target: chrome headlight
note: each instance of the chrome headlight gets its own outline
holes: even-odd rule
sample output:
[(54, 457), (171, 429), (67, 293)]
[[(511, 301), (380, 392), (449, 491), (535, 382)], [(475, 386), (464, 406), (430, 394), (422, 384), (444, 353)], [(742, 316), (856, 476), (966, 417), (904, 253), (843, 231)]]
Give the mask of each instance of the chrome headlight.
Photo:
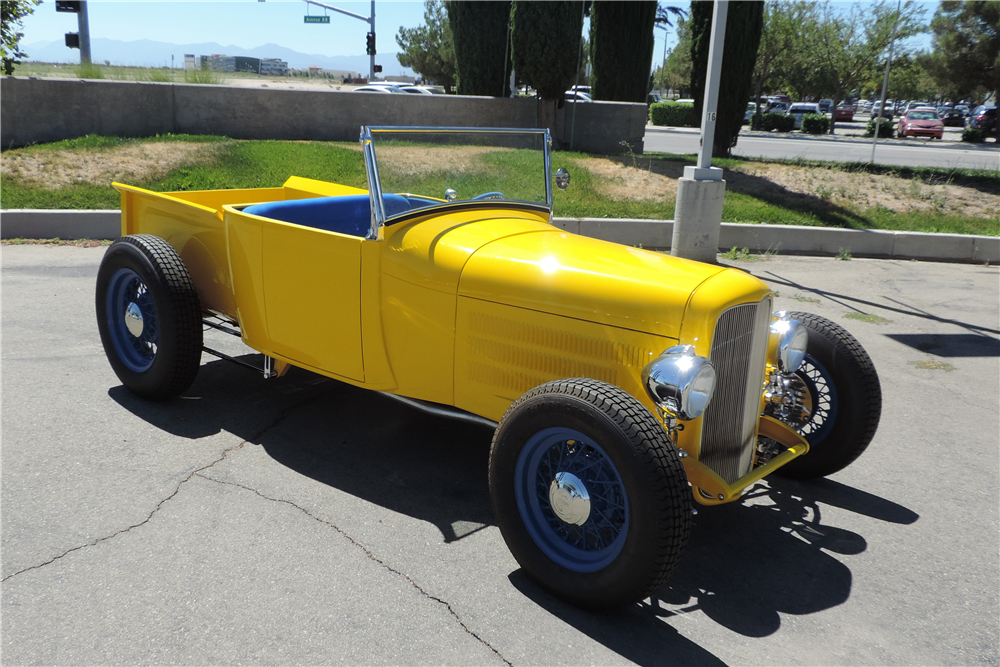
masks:
[(658, 357), (646, 365), (642, 372), (643, 385), (654, 403), (681, 420), (695, 419), (703, 414), (712, 398), (716, 382), (716, 376), (714, 367), (709, 359), (696, 355), (693, 345), (678, 345), (667, 349)]
[(808, 333), (805, 327), (797, 320), (791, 319), (786, 312), (782, 311), (773, 314), (769, 333), (768, 354), (768, 361), (777, 367), (780, 372), (791, 373), (798, 369), (804, 358), (808, 342)]

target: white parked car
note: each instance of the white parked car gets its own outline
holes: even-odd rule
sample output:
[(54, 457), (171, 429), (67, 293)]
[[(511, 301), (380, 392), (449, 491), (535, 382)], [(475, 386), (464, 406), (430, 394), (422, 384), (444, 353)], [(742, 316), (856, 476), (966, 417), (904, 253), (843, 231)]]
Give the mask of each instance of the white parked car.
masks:
[(388, 93), (405, 93), (402, 89), (397, 86), (391, 85), (376, 85), (370, 84), (355, 88), (353, 92), (365, 92)]
[(814, 103), (793, 103), (787, 113), (794, 117), (794, 129), (796, 130), (801, 129), (804, 115), (811, 114), (820, 114), (822, 113), (818, 104)]

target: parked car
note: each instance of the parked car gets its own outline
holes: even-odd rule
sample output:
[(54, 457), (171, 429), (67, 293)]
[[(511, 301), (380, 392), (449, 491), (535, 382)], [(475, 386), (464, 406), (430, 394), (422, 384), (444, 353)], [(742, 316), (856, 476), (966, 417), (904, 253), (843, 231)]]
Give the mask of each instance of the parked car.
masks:
[(948, 107), (942, 107), (938, 109), (938, 113), (942, 121), (945, 126), (951, 126), (964, 127), (965, 123), (965, 117), (961, 110)]
[(842, 104), (837, 106), (834, 115), (836, 121), (841, 121), (852, 122), (854, 118), (854, 107), (850, 104)]
[(769, 100), (767, 106), (766, 113), (787, 113), (789, 108), (789, 104), (785, 102), (779, 101), (773, 101)]
[(821, 99), (818, 103), (818, 107), (821, 113), (831, 113), (834, 107), (833, 100), (829, 99)]
[(743, 124), (747, 124), (751, 123), (753, 115), (756, 114), (757, 108), (757, 104), (754, 102), (749, 102), (746, 109)]
[(793, 103), (788, 111), (788, 114), (794, 117), (794, 129), (798, 130), (801, 128), (804, 115), (811, 114), (817, 114), (821, 113), (819, 105), (815, 103)]
[(894, 117), (894, 107), (887, 101), (884, 111), (881, 107), (881, 103), (877, 101), (872, 106), (870, 113), (871, 117), (879, 117), (886, 118), (890, 120)]
[[(387, 395), (433, 413), (487, 424), (494, 429), (487, 480), (499, 530), (526, 574), (561, 598), (590, 608), (632, 604), (653, 594), (677, 567), (692, 529), (692, 502), (706, 507), (740, 500), (744, 489), (776, 471), (795, 478), (823, 478), (853, 463), (872, 440), (880, 418), (881, 391), (876, 369), (858, 342), (837, 323), (808, 313), (771, 312), (774, 294), (766, 284), (742, 270), (701, 263), (574, 234), (552, 225), (554, 186), (568, 188), (567, 158), (551, 154), (548, 129), (362, 127), (360, 160), (367, 167), (367, 189), (292, 176), (278, 189), (155, 192), (115, 183), (122, 196), (122, 237), (107, 248), (96, 281), (97, 325), (110, 365), (125, 388), (145, 399), (166, 400), (184, 393), (197, 377), (203, 352), (242, 363), (204, 345), (204, 335), (233, 335), (264, 356), (259, 369), (265, 378), (282, 376), (292, 366)], [(360, 413), (359, 421), (408, 417)], [(182, 412), (183, 401), (156, 409)], [(730, 548), (748, 553), (753, 549), (732, 542)]]
[(353, 92), (382, 93), (405, 93), (400, 87), (392, 85), (370, 85), (372, 84), (358, 87), (353, 90)]
[(413, 94), (430, 95), (436, 94), (430, 89), (422, 86), (408, 85), (406, 86), (399, 86), (400, 90), (405, 93)]
[(565, 100), (569, 101), (582, 102), (591, 102), (593, 101), (591, 97), (588, 93), (570, 90), (565, 92)]
[(900, 138), (925, 136), (929, 139), (942, 139), (944, 125), (940, 118), (936, 109), (929, 107), (918, 107), (909, 111), (899, 119), (897, 129), (897, 137)]
[(983, 105), (976, 108), (970, 115), (968, 122), (968, 127), (982, 129), (987, 135), (991, 134), (996, 135), (998, 131), (997, 118), (997, 106), (987, 106)]

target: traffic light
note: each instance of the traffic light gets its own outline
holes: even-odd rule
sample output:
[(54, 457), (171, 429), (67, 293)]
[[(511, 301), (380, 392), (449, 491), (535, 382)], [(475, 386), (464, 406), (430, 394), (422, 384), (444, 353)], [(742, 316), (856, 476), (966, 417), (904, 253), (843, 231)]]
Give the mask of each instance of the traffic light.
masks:
[(380, 73), (383, 71), (383, 67), (380, 65), (375, 65), (374, 68), (374, 72), (376, 73)]
[(366, 54), (370, 56), (376, 55), (376, 47), (375, 42), (376, 36), (374, 32), (368, 32), (367, 35), (367, 43)]
[(80, 45), (79, 34), (77, 33), (70, 32), (65, 34), (65, 43), (66, 47), (79, 49)]
[(81, 9), (81, 2), (73, 0), (56, 0), (55, 5), (56, 11), (59, 12), (80, 13)]

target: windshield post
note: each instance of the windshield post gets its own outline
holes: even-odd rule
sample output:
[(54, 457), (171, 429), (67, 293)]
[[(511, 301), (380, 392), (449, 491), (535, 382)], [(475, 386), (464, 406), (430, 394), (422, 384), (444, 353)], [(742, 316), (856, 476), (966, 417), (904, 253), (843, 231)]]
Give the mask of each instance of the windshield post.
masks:
[(369, 189), (371, 216), (371, 224), (367, 238), (376, 241), (379, 237), (379, 232), (385, 221), (385, 214), (383, 208), (380, 182), (371, 134), (367, 126), (362, 126), (360, 142), (364, 152)]
[(553, 206), (552, 177), (551, 160), (551, 151), (552, 141), (549, 130), (546, 128), (544, 134), (543, 142), (544, 144), (544, 172), (546, 199), (547, 204), (550, 210), (550, 223), (553, 215)]

